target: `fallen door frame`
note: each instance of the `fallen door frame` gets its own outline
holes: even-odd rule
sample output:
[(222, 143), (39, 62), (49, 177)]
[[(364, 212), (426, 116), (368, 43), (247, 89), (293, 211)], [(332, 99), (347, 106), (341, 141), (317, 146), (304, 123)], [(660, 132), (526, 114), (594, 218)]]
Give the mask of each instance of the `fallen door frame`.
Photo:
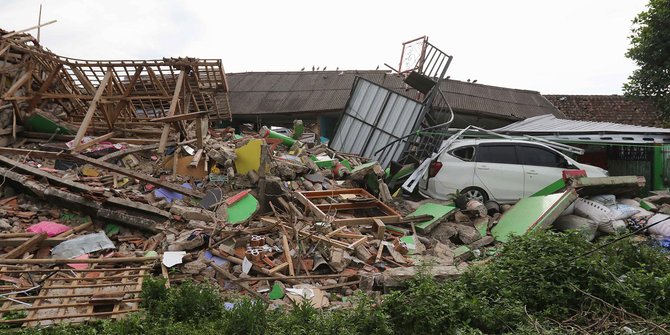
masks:
[[(392, 208), (380, 201), (371, 194), (363, 189), (359, 188), (353, 189), (343, 189), (324, 191), (308, 191), (296, 192), (297, 199), (319, 219), (330, 223), (335, 227), (373, 224), (376, 219), (386, 223), (394, 223), (400, 221), (401, 215)], [(331, 210), (346, 210), (365, 209), (367, 208), (375, 208), (386, 214), (382, 216), (364, 217), (349, 219), (336, 219), (327, 213)], [(350, 195), (362, 196), (366, 198), (375, 200), (358, 203), (351, 202), (339, 203), (315, 204), (312, 200), (323, 199), (345, 194)]]

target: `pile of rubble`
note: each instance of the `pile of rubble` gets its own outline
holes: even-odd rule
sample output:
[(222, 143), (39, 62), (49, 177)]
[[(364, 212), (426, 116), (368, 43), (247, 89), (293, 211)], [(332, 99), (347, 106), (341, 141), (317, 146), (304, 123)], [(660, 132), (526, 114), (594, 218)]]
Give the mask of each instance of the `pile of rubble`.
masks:
[(314, 134), (301, 132), (302, 124), (296, 121), (293, 134), (283, 135), (265, 128), (259, 133), (249, 131), (236, 134), (232, 128), (209, 129), (201, 150), (188, 143), (167, 143), (165, 154), (157, 154), (157, 144), (139, 145), (101, 141), (81, 153), (68, 152), (67, 143), (32, 144), (22, 148), (0, 148), (1, 188), (0, 278), (4, 283), (2, 295), (7, 300), (0, 313), (25, 313), (0, 322), (44, 325), (63, 319), (73, 322), (137, 311), (143, 276), (149, 273), (167, 278), (166, 286), (189, 280), (217, 282), (223, 291), (238, 291), (277, 305), (309, 300), (317, 308), (347, 304), (343, 298), (357, 290), (376, 291), (398, 286), (416, 275), (420, 264), (432, 264), (426, 269), (440, 279), (459, 275), (468, 265), (492, 255), (511, 236), (552, 227), (585, 230), (592, 239), (598, 231), (614, 234), (624, 220), (640, 225), (658, 221), (661, 214), (649, 215), (649, 210), (667, 211), (670, 196), (618, 201), (646, 207), (621, 218), (622, 205), (614, 209), (602, 206), (596, 214), (583, 207), (616, 199), (612, 192), (623, 196), (636, 193), (644, 182), (637, 177), (573, 178), (552, 193), (526, 198), (513, 206), (459, 199), (454, 202), (414, 201), (393, 194), (384, 181), (388, 173), (375, 162), (334, 151), (316, 141)]
[[(375, 161), (330, 149), (300, 121), (294, 121), (293, 130), (210, 128), (211, 124), (230, 120), (226, 99), (217, 102), (212, 92), (226, 92), (227, 85), (220, 61), (183, 58), (158, 61), (74, 62), (46, 51), (29, 35), (0, 31), (0, 54), (7, 52), (0, 64), (0, 201), (0, 323), (30, 326), (114, 317), (139, 310), (143, 278), (148, 275), (165, 277), (167, 287), (188, 280), (217, 283), (223, 292), (239, 292), (278, 306), (307, 300), (316, 307), (341, 307), (356, 290), (380, 292), (390, 287), (398, 287), (424, 269), (440, 279), (457, 276), (469, 266), (491, 255), (512, 236), (549, 228), (556, 222), (559, 229), (582, 229), (595, 237), (595, 231), (614, 233), (619, 228), (653, 224), (660, 230), (662, 217), (639, 211), (625, 218), (608, 207), (595, 214), (581, 208), (592, 201), (577, 198), (605, 194), (632, 195), (644, 180), (571, 178), (551, 192), (524, 199), (514, 206), (458, 198), (453, 203), (405, 198), (391, 185), (390, 173)], [(635, 201), (647, 210), (666, 211), (669, 195)], [(598, 198), (612, 202), (612, 195)]]
[[(415, 274), (417, 264), (431, 261), (436, 277), (459, 275), (473, 251), (494, 242), (486, 233), (492, 221), (481, 207), (462, 211), (453, 206), (426, 201), (417, 203), (392, 196), (384, 180), (386, 173), (376, 162), (336, 152), (316, 142), (314, 134), (283, 135), (265, 128), (259, 133), (235, 134), (231, 128), (210, 129), (201, 151), (190, 144), (168, 143), (165, 155), (157, 154), (157, 145), (137, 145), (102, 141), (79, 153), (68, 152), (67, 143), (32, 144), (19, 148), (1, 147), (0, 172), (3, 178), (0, 206), (4, 219), (0, 220), (1, 280), (7, 284), (2, 293), (8, 300), (0, 314), (26, 310), (26, 316), (0, 322), (47, 324), (57, 321), (49, 315), (61, 315), (63, 320), (78, 321), (137, 310), (142, 275), (151, 273), (166, 277), (168, 286), (186, 280), (217, 281), (224, 290), (238, 290), (278, 305), (305, 299), (320, 307), (341, 304), (344, 297), (360, 289), (371, 290), (398, 285)], [(454, 225), (439, 225), (450, 218)], [(107, 281), (126, 276), (123, 282)], [(469, 249), (462, 253), (459, 244)], [(297, 121), (296, 130), (303, 126)]]

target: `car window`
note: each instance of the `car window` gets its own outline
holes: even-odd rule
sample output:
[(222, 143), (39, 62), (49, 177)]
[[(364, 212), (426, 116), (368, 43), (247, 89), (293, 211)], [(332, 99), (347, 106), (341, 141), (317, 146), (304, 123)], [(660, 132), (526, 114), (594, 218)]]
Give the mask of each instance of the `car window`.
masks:
[(542, 148), (534, 146), (520, 146), (518, 151), (520, 160), (523, 165), (541, 166), (548, 167), (554, 167), (559, 168), (565, 166), (565, 158), (555, 152)]
[(513, 145), (502, 144), (498, 145), (479, 145), (477, 150), (476, 161), (479, 162), (495, 163), (510, 164), (518, 164), (515, 146)]
[(472, 161), (474, 157), (474, 154), (475, 150), (473, 146), (465, 146), (467, 147), (458, 148), (450, 152), (452, 153), (450, 154), (462, 160), (467, 161)]

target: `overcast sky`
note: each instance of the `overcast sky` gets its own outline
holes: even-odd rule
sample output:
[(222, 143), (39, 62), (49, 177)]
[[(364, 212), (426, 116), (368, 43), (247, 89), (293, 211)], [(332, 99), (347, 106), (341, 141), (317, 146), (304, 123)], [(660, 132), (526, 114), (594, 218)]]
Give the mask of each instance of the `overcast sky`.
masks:
[(43, 4), (42, 21), (59, 20), (42, 30), (41, 43), (59, 55), (85, 59), (148, 59), (182, 56), (222, 59), (226, 72), (311, 70), (311, 66), (346, 69), (373, 69), (384, 64), (398, 65), (402, 42), (424, 35), (435, 45), (455, 58), (448, 72), (454, 80), (476, 79), (483, 84), (540, 91), (544, 94), (620, 94), (622, 85), (635, 67), (624, 55), (628, 47), (632, 19), (645, 8), (647, 0), (580, 0), (542, 1), (534, 0), (390, 1), (342, 0), (335, 2), (278, 0), (258, 1), (137, 0), (133, 1), (109, 0), (88, 1), (62, 0), (0, 0), (0, 27), (7, 30), (24, 29), (37, 23), (39, 4)]

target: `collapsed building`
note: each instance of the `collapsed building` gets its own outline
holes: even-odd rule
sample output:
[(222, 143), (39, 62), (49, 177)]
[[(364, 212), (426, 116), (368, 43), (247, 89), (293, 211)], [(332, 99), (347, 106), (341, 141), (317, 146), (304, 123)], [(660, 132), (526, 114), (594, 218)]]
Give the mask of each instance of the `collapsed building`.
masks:
[[(513, 206), (471, 201), (445, 202), (400, 198), (398, 188), (389, 187), (390, 164), (420, 166), (440, 149), (455, 119), (454, 112), (465, 105), (442, 91), (451, 57), (422, 39), (418, 40), (424, 61), (401, 64), (395, 74), (374, 74), (402, 84), (389, 88), (385, 82), (356, 77), (349, 84), (335, 132), (329, 145), (320, 144), (318, 127), (311, 130), (291, 115), (291, 132), (284, 134), (270, 130), (265, 119), (243, 120), (265, 126), (260, 129), (223, 127), (242, 104), (229, 85), (221, 60), (187, 58), (123, 61), (86, 61), (57, 56), (41, 46), (31, 35), (0, 30), (0, 109), (3, 143), (0, 149), (0, 300), (0, 323), (16, 326), (33, 326), (119, 317), (140, 309), (142, 281), (146, 275), (162, 276), (167, 287), (189, 280), (217, 283), (223, 291), (236, 291), (277, 306), (307, 301), (319, 308), (347, 306), (344, 298), (358, 290), (379, 291), (400, 286), (419, 271), (419, 265), (431, 263), (430, 274), (440, 278), (451, 278), (492, 253), (511, 236), (548, 229), (562, 216), (561, 229), (581, 229), (589, 239), (625, 228), (628, 218), (637, 225), (651, 218), (660, 236), (669, 195), (634, 200), (645, 178), (631, 177), (592, 179), (569, 175), (552, 189)], [(619, 201), (645, 209), (622, 212), (607, 208), (592, 214), (593, 200), (582, 199), (604, 193), (617, 194), (599, 199), (614, 207)], [(293, 99), (265, 97), (262, 104), (289, 105)], [(530, 105), (547, 106), (529, 93)], [(519, 117), (507, 115), (505, 124)], [(251, 110), (262, 109), (263, 105), (250, 105)]]

